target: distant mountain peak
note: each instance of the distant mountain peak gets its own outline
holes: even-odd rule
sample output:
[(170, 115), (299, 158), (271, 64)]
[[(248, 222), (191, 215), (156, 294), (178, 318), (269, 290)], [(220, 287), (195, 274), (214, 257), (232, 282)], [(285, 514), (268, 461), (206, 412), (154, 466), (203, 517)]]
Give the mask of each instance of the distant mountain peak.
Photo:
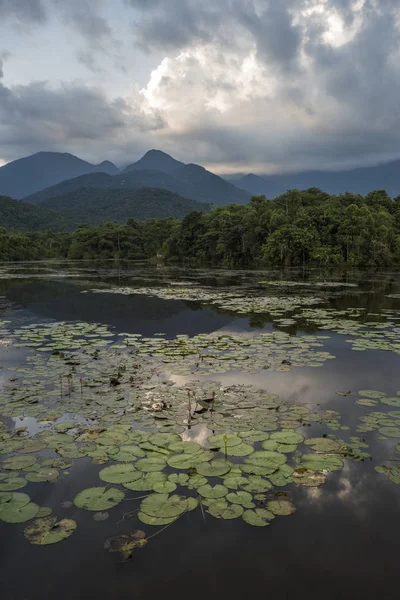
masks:
[(168, 154), (160, 150), (153, 149), (150, 150), (137, 162), (127, 166), (124, 170), (124, 172), (136, 170), (144, 171), (143, 170), (161, 171), (170, 174), (186, 165), (182, 162), (178, 161)]

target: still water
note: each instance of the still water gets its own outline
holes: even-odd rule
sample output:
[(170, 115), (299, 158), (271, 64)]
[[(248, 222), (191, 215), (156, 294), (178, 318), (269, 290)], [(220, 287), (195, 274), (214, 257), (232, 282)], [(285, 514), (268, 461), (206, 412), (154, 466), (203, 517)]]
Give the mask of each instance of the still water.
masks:
[[(6, 320), (9, 333), (27, 325), (77, 321), (106, 325), (118, 340), (119, 333), (140, 334), (148, 339), (161, 332), (168, 341), (178, 335), (225, 334), (244, 335), (282, 331), (294, 336), (324, 336), (321, 349), (335, 357), (317, 368), (307, 365), (280, 371), (273, 368), (242, 372), (234, 368), (202, 375), (202, 380), (216, 380), (225, 385), (247, 384), (316, 410), (330, 410), (340, 412), (342, 424), (349, 430), (331, 431), (321, 424), (302, 425), (298, 432), (309, 438), (333, 433), (343, 439), (354, 435), (366, 441), (369, 457), (362, 461), (345, 458), (343, 469), (329, 473), (326, 484), (320, 487), (301, 487), (292, 483), (287, 487), (296, 510), (291, 516), (277, 517), (268, 527), (252, 527), (241, 518), (229, 520), (217, 519), (199, 509), (185, 514), (125, 561), (103, 549), (107, 539), (140, 528), (149, 537), (158, 530), (140, 522), (135, 514), (123, 517), (130, 508), (118, 506), (110, 510), (108, 520), (97, 522), (90, 511), (67, 505), (83, 489), (100, 485), (98, 475), (104, 465), (94, 464), (88, 456), (74, 461), (67, 473), (54, 481), (28, 484), (22, 489), (37, 505), (51, 507), (54, 516), (76, 520), (78, 527), (72, 536), (58, 544), (39, 546), (30, 544), (23, 534), (27, 523), (0, 523), (1, 598), (5, 600), (67, 599), (184, 598), (235, 598), (266, 596), (285, 598), (399, 598), (400, 485), (374, 470), (375, 465), (395, 464), (400, 455), (394, 448), (400, 439), (382, 437), (376, 430), (357, 432), (361, 418), (370, 411), (396, 410), (381, 403), (371, 409), (356, 404), (359, 390), (377, 390), (393, 398), (400, 389), (400, 355), (395, 351), (396, 329), (400, 316), (400, 272), (322, 273), (318, 271), (215, 271), (152, 267), (141, 264), (99, 265), (79, 263), (33, 263), (0, 265), (0, 320)], [(318, 297), (322, 301), (306, 306), (306, 310), (331, 309), (338, 311), (361, 308), (366, 332), (372, 323), (391, 323), (389, 328), (374, 330), (375, 348), (357, 351), (349, 341), (355, 336), (338, 331), (334, 321), (345, 317), (335, 314), (324, 328), (312, 315), (292, 319), (305, 309), (296, 299), (284, 315), (271, 315), (267, 310), (244, 314), (223, 303), (215, 304), (199, 295), (188, 300), (172, 299), (146, 293), (96, 293), (91, 290), (151, 289), (184, 288), (278, 298)], [(0, 386), (5, 386), (13, 376), (13, 368), (26, 364), (27, 357), (39, 352), (14, 343), (0, 344)], [(6, 415), (3, 419), (8, 428), (27, 425), (31, 433), (44, 429), (32, 418), (12, 419)], [(389, 331), (392, 349), (382, 349)], [(174, 377), (179, 384), (188, 379), (179, 374)], [(195, 426), (187, 439), (197, 439)], [(283, 318), (290, 318), (287, 325), (278, 322)]]

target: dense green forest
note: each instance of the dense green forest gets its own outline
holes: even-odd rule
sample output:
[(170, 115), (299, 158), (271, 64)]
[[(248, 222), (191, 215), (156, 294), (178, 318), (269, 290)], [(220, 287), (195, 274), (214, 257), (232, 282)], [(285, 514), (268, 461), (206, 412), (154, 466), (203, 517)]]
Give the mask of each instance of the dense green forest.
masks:
[(50, 199), (37, 206), (22, 201), (0, 196), (0, 225), (6, 228), (21, 231), (75, 231), (80, 224), (99, 225), (108, 222), (124, 224), (129, 217), (140, 221), (148, 219), (161, 219), (170, 217), (181, 219), (192, 211), (205, 212), (210, 211), (211, 205), (184, 198), (167, 190), (147, 188), (135, 190), (81, 188), (70, 193)]
[(91, 259), (133, 259), (157, 257), (167, 261), (190, 262), (197, 264), (249, 267), (268, 265), (280, 265), (293, 266), (309, 264), (322, 265), (346, 265), (368, 267), (387, 266), (400, 263), (400, 197), (392, 200), (384, 191), (375, 191), (364, 197), (348, 193), (336, 196), (331, 196), (314, 187), (304, 191), (291, 190), (273, 200), (268, 200), (262, 196), (253, 197), (248, 205), (231, 205), (215, 209), (209, 213), (191, 212), (181, 222), (170, 219), (137, 222), (131, 219), (125, 225), (107, 224), (95, 227), (82, 227), (74, 233), (37, 233), (21, 234), (0, 230), (0, 257), (5, 260), (52, 258)]

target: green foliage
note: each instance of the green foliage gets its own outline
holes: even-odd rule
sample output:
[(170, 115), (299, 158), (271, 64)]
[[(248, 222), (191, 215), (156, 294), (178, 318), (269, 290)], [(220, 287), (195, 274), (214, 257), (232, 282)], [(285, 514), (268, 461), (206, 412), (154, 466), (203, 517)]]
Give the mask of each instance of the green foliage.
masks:
[(382, 267), (400, 263), (400, 202), (389, 198), (384, 191), (373, 191), (365, 197), (355, 194), (347, 193), (337, 196), (331, 196), (314, 187), (304, 191), (292, 190), (270, 201), (263, 196), (253, 197), (248, 205), (232, 205), (215, 209), (209, 213), (199, 211), (188, 213), (181, 222), (170, 218), (158, 220), (152, 219), (141, 222), (130, 218), (124, 226), (109, 222), (98, 226), (82, 226), (74, 233), (13, 233), (0, 228), (0, 260), (16, 260), (55, 258), (86, 259), (146, 259), (156, 257), (164, 260), (233, 267), (252, 267), (273, 265), (294, 266), (311, 264), (321, 266), (347, 264), (351, 266)]

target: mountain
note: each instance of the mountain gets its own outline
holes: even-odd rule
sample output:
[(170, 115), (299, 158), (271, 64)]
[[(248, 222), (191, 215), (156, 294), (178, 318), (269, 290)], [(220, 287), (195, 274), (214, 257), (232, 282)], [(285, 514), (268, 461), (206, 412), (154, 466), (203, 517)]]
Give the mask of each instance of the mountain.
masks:
[(15, 200), (4, 196), (0, 196), (0, 223), (2, 227), (19, 231), (37, 231), (42, 230), (65, 231), (69, 231), (77, 228), (78, 224), (73, 216), (61, 214), (55, 211), (25, 203), (19, 200)]
[[(71, 193), (81, 188), (128, 189), (155, 188), (169, 191), (184, 197), (193, 199), (199, 202), (211, 203), (219, 206), (234, 203), (244, 204), (249, 200), (250, 194), (198, 165), (191, 164), (186, 165), (161, 152), (153, 150), (149, 152), (137, 163), (126, 168), (122, 173), (113, 176), (102, 173), (93, 173), (70, 179), (26, 197), (25, 201), (35, 204), (39, 204), (51, 198), (62, 195)], [(135, 166), (139, 165), (151, 167), (154, 163), (164, 170), (150, 169), (140, 170)], [(167, 173), (167, 169), (174, 169)]]
[(62, 181), (84, 174), (102, 171), (114, 176), (119, 172), (116, 166), (107, 160), (99, 165), (94, 165), (68, 153), (40, 152), (35, 154), (9, 163), (0, 168), (0, 193), (15, 198), (23, 198), (30, 194), (54, 185)]
[(136, 190), (121, 189), (87, 188), (83, 187), (70, 193), (47, 199), (38, 208), (56, 211), (77, 222), (94, 225), (106, 222), (123, 223), (131, 217), (137, 220), (158, 219), (170, 217), (180, 219), (192, 211), (207, 212), (211, 209), (209, 205), (184, 198), (171, 192), (164, 190), (147, 188)]
[(282, 193), (280, 187), (274, 182), (259, 176), (253, 174), (249, 174), (244, 176), (240, 179), (235, 181), (241, 188), (246, 190), (253, 195), (264, 195), (268, 198), (273, 198)]
[(185, 163), (178, 161), (169, 155), (161, 151), (153, 149), (149, 151), (137, 162), (127, 166), (123, 171), (124, 173), (135, 170), (138, 171), (148, 170), (155, 171), (160, 171), (166, 173), (172, 173), (180, 168), (185, 166)]
[(326, 171), (308, 171), (296, 174), (289, 174), (270, 176), (257, 176), (253, 174), (246, 175), (238, 180), (234, 180), (235, 184), (253, 194), (265, 194), (268, 198), (272, 198), (290, 189), (307, 189), (311, 187), (315, 187), (331, 194), (341, 194), (347, 191), (364, 195), (374, 190), (386, 190), (389, 196), (394, 197), (400, 194), (400, 160), (398, 160), (371, 167), (364, 167), (343, 171), (330, 172)]

